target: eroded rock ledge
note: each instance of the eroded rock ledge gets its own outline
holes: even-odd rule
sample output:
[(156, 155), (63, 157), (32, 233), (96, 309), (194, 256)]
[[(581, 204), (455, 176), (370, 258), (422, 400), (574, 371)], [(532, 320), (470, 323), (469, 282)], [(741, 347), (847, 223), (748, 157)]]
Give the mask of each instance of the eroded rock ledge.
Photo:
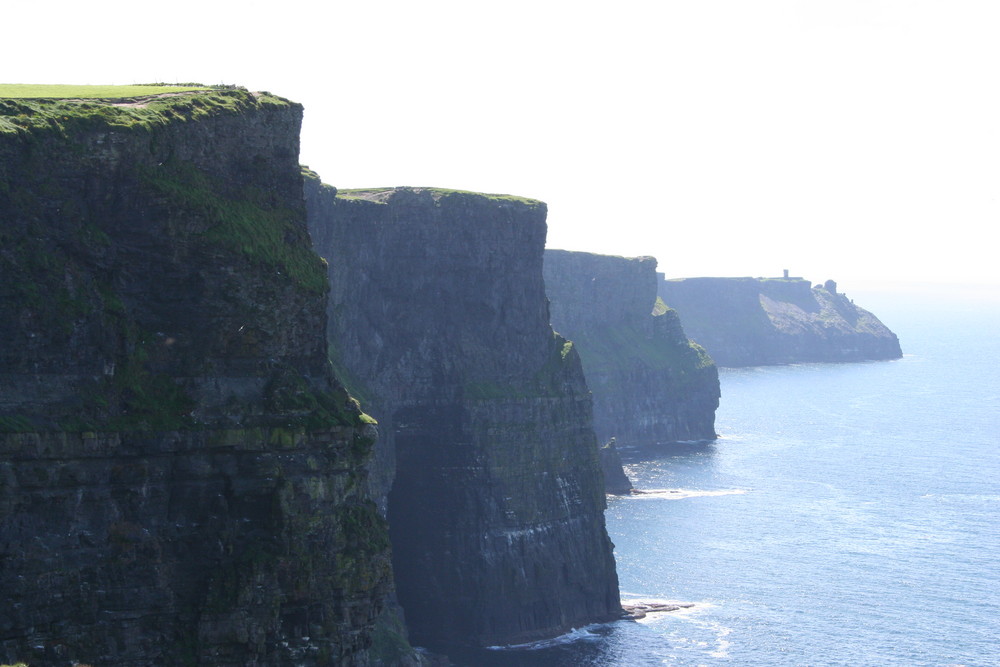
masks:
[(639, 620), (644, 618), (651, 613), (666, 613), (693, 608), (697, 605), (692, 603), (656, 602), (651, 601), (649, 602), (623, 602), (622, 606), (624, 611), (628, 618), (635, 620)]

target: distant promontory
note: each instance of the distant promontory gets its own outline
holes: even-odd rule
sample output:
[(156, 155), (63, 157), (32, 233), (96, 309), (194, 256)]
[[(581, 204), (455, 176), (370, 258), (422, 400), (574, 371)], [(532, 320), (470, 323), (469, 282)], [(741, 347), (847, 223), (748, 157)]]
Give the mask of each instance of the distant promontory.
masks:
[(713, 277), (667, 280), (661, 278), (658, 283), (659, 295), (668, 306), (677, 310), (688, 335), (704, 347), (719, 366), (734, 367), (811, 362), (840, 362), (895, 359), (903, 356), (898, 339), (873, 313), (857, 306), (845, 295), (837, 292), (837, 284), (832, 280), (814, 286), (805, 278), (788, 276), (778, 278), (723, 278)]

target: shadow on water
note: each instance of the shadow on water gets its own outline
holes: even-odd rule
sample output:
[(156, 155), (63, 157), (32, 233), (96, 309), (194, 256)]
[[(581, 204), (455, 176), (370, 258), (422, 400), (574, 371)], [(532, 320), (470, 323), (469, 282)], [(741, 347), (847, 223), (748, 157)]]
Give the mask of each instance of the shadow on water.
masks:
[(697, 457), (714, 456), (717, 452), (717, 440), (701, 440), (699, 441), (691, 441), (660, 443), (644, 445), (637, 445), (625, 447), (619, 446), (618, 450), (623, 463), (632, 464), (665, 459), (672, 459), (688, 457)]

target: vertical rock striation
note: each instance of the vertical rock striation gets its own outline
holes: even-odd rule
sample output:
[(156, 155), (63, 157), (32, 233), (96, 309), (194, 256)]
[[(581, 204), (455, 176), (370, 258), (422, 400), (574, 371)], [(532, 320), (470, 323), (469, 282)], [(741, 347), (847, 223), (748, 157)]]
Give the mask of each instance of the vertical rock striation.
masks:
[(655, 259), (651, 257), (628, 258), (558, 250), (545, 251), (544, 274), (553, 327), (576, 343), (594, 399), (594, 420), (596, 435), (605, 442), (614, 437), (619, 447), (672, 441), (715, 439), (714, 421), (720, 393), (717, 369), (704, 350), (689, 341), (675, 311), (657, 307)]
[(325, 355), (325, 268), (309, 246), (297, 156), (301, 107), (283, 99), (238, 90), (216, 90), (154, 99), (114, 101), (0, 100), (0, 350), (0, 588), (5, 596), (0, 621), (0, 662), (120, 665), (363, 665), (374, 618), (391, 586), (387, 529), (366, 492), (365, 467), (376, 431), (335, 378)]
[[(542, 255), (546, 231), (544, 204), (531, 200), (438, 190), (406, 188), (340, 193), (312, 178), (305, 183), (310, 230), (317, 252), (328, 259), (332, 289), (329, 302), (331, 349), (381, 425), (379, 474), (373, 475), (389, 516), (397, 590), (414, 641), (435, 647), (515, 643), (554, 635), (579, 625), (618, 617), (621, 612), (611, 544), (604, 528), (604, 498), (591, 419), (591, 403), (575, 347), (550, 329), (542, 276)], [(394, 478), (384, 470), (395, 463)]]
[(902, 356), (898, 337), (871, 313), (857, 306), (838, 290), (834, 281), (812, 287), (810, 282), (801, 278), (690, 278), (678, 280), (660, 280), (659, 293), (665, 302), (680, 313), (689, 334), (706, 348), (719, 365), (732, 367), (811, 362), (839, 362), (894, 359)]

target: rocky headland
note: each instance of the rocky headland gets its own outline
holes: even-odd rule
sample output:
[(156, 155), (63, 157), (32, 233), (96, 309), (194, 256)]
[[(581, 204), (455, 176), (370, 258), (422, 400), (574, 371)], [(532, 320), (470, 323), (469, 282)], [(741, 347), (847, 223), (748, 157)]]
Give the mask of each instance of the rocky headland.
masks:
[(857, 306), (846, 295), (839, 293), (833, 280), (814, 286), (804, 278), (782, 277), (778, 278), (694, 278), (658, 281), (659, 294), (665, 303), (679, 313), (687, 333), (705, 348), (720, 366), (732, 367), (810, 362), (841, 362), (896, 359), (903, 356), (897, 336), (871, 313)]
[(392, 587), (388, 531), (367, 491), (366, 466), (377, 431), (330, 370), (326, 346), (327, 271), (308, 241), (298, 155), (301, 106), (270, 95), (219, 89), (139, 100), (0, 100), (0, 370), (0, 662), (113, 665), (366, 665), (373, 622)]
[[(551, 249), (545, 251), (544, 274), (553, 328), (575, 342), (594, 401), (594, 428), (602, 444), (614, 440), (617, 447), (715, 438), (714, 422), (720, 396), (718, 370), (705, 350), (688, 339), (677, 312), (657, 301), (656, 259), (649, 257), (629, 258)], [(606, 452), (611, 459), (608, 481), (614, 482), (614, 451)], [(609, 491), (625, 491), (619, 486), (609, 485)]]
[(316, 251), (329, 262), (329, 340), (332, 358), (382, 428), (370, 485), (390, 523), (396, 586), (413, 641), (439, 649), (454, 645), (514, 644), (549, 637), (588, 623), (622, 616), (611, 544), (604, 528), (604, 495), (592, 422), (592, 404), (575, 345), (552, 331), (542, 275), (546, 207), (541, 201), (426, 188), (393, 188), (339, 193), (310, 173), (305, 181), (309, 225)]

